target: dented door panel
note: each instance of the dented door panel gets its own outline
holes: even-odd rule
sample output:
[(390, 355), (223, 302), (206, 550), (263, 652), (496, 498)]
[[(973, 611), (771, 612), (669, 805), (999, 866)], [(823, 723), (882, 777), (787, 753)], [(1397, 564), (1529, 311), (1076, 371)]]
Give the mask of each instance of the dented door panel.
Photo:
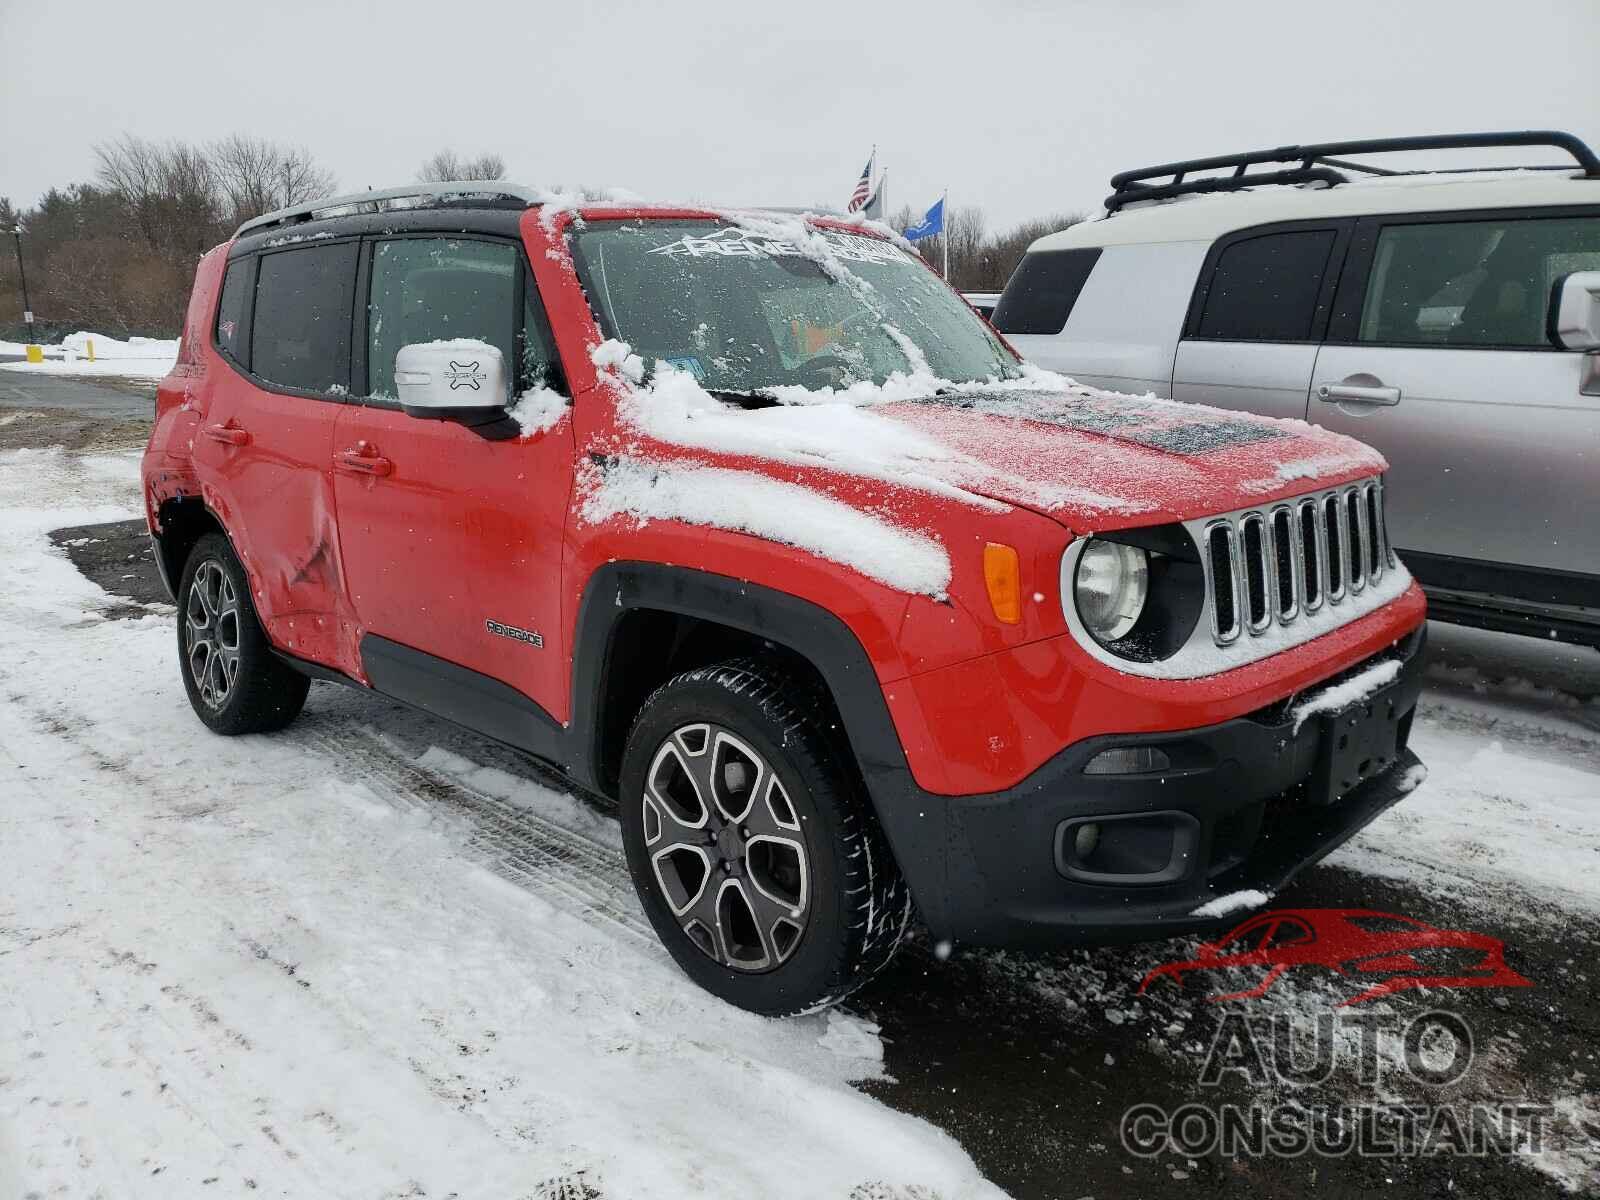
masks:
[(272, 644), (293, 655), (347, 672), (360, 666), (342, 632), (350, 626), (334, 518), (331, 463), (335, 414), (343, 407), (339, 402), (268, 392), (226, 366), (218, 372), (194, 447), (194, 464), (206, 503), (225, 525), (251, 579), (254, 603)]

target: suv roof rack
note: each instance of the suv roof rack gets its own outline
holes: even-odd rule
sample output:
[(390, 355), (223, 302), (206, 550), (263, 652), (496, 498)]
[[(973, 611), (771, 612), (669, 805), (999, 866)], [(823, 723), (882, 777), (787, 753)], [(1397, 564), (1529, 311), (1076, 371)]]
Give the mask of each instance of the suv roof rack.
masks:
[[(264, 214), (241, 224), (234, 234), (235, 239), (247, 232), (275, 225), (305, 222), (344, 208), (359, 211), (381, 212), (395, 200), (414, 200), (436, 203), (467, 199), (512, 200), (524, 207), (539, 203), (547, 198), (545, 194), (530, 188), (497, 180), (463, 180), (432, 183), (419, 183), (316, 199)], [(418, 204), (398, 207), (422, 207)]]
[[(1109, 214), (1133, 202), (1174, 198), (1191, 194), (1235, 191), (1257, 186), (1322, 182), (1331, 187), (1350, 181), (1347, 172), (1384, 176), (1462, 173), (1501, 169), (1567, 170), (1566, 164), (1525, 168), (1489, 167), (1402, 171), (1354, 162), (1336, 156), (1442, 149), (1536, 146), (1554, 147), (1569, 153), (1586, 178), (1600, 178), (1600, 158), (1578, 137), (1561, 131), (1511, 131), (1373, 139), (1280, 147), (1275, 149), (1189, 160), (1121, 172), (1110, 179), (1113, 194), (1104, 202)], [(1233, 174), (1186, 180), (1188, 173), (1232, 167)], [(1291, 168), (1249, 173), (1250, 166), (1273, 163), (1299, 163)], [(1166, 183), (1147, 182), (1171, 176)]]

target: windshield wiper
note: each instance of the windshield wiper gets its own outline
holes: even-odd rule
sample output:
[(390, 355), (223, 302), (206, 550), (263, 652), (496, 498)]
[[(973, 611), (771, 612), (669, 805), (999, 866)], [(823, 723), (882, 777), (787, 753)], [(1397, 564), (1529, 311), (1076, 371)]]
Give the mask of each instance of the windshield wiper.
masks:
[(707, 390), (710, 395), (748, 410), (756, 410), (781, 406), (781, 402), (770, 393), (760, 390), (744, 391), (712, 388)]

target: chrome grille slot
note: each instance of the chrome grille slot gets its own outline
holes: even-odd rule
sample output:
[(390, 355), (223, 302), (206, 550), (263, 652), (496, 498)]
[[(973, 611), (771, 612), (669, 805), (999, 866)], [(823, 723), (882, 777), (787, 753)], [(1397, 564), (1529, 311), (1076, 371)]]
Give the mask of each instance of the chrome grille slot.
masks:
[(1351, 489), (1342, 495), (1348, 533), (1347, 545), (1349, 586), (1352, 593), (1360, 593), (1366, 586), (1369, 560), (1369, 536), (1366, 517), (1366, 510), (1359, 490)]
[(1206, 580), (1212, 612), (1214, 637), (1218, 645), (1229, 644), (1238, 638), (1241, 632), (1237, 602), (1235, 537), (1232, 523), (1220, 521), (1208, 527), (1206, 534)]
[(1326, 550), (1318, 504), (1314, 498), (1301, 500), (1298, 506), (1300, 543), (1302, 559), (1302, 609), (1309, 614), (1321, 608), (1324, 599), (1325, 583)]
[(1273, 619), (1271, 583), (1276, 571), (1268, 559), (1269, 543), (1265, 518), (1258, 512), (1245, 514), (1240, 523), (1240, 554), (1243, 578), (1242, 593), (1245, 599), (1245, 620), (1250, 633), (1260, 633), (1270, 625)]
[(1374, 582), (1381, 579), (1386, 567), (1386, 553), (1384, 545), (1383, 520), (1380, 485), (1374, 481), (1365, 485), (1363, 489), (1364, 506), (1370, 535), (1369, 546), (1369, 575)]
[(1299, 589), (1303, 580), (1303, 572), (1300, 561), (1300, 541), (1295, 535), (1295, 523), (1293, 513), (1285, 506), (1276, 508), (1272, 513), (1270, 527), (1276, 570), (1277, 603), (1276, 609), (1279, 620), (1285, 622), (1292, 620), (1298, 615), (1302, 602)]
[(1326, 576), (1327, 581), (1325, 591), (1329, 604), (1338, 604), (1345, 596), (1345, 547), (1348, 543), (1345, 513), (1337, 493), (1325, 497), (1321, 506), (1322, 539), (1325, 546)]

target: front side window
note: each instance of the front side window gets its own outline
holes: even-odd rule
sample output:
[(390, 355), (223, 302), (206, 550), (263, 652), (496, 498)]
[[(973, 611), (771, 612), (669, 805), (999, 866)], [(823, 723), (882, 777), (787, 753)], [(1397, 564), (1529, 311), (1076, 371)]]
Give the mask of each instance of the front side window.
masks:
[(350, 374), (350, 332), (358, 243), (352, 241), (272, 252), (260, 257), (251, 334), (251, 371), (271, 383), (288, 388), (328, 393), (348, 389)]
[(863, 382), (883, 384), (891, 374), (929, 372), (941, 381), (965, 382), (1017, 376), (1019, 364), (982, 320), (917, 258), (883, 239), (834, 230), (811, 230), (802, 249), (784, 236), (710, 221), (594, 221), (571, 236), (574, 254), (597, 321), (607, 336), (624, 340), (651, 366), (662, 360), (693, 374), (707, 390), (748, 395), (781, 386), (816, 388)]
[(395, 357), (404, 346), (443, 340), (470, 339), (487, 343), (501, 350), (508, 380), (514, 387), (519, 359), (517, 287), (517, 250), (512, 244), (459, 238), (425, 237), (379, 241), (373, 249), (367, 328), (369, 395), (393, 400), (398, 395), (394, 381)]
[(1287, 231), (1250, 237), (1227, 245), (1218, 255), (1204, 300), (1197, 331), (1200, 338), (1247, 341), (1304, 342), (1312, 339), (1319, 295), (1337, 233), (1333, 229)]
[(1530, 348), (1549, 348), (1546, 318), (1552, 290), (1558, 280), (1571, 272), (1600, 270), (1600, 217), (1406, 224), (1383, 227), (1378, 237), (1357, 336), (1362, 343)]

